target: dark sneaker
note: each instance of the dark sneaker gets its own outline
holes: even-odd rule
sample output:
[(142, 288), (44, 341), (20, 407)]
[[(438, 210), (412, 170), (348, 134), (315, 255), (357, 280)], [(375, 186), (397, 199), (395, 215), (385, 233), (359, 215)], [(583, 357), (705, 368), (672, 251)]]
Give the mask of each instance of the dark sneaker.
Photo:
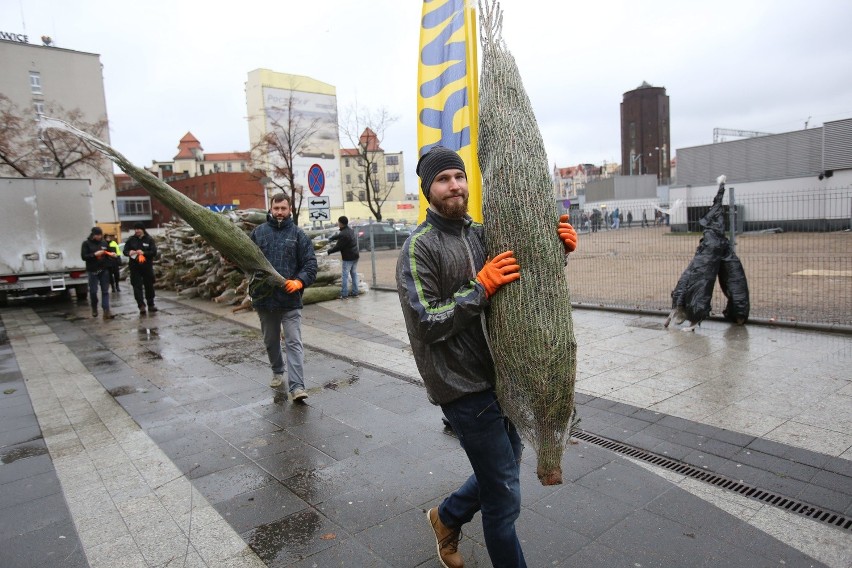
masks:
[(152, 313), (157, 312), (159, 311), (157, 307), (154, 305), (149, 305), (148, 307), (148, 311)]
[(293, 402), (302, 402), (309, 396), (303, 388), (296, 388), (292, 393), (292, 398)]
[(98, 316), (98, 311), (95, 309), (93, 309), (92, 312), (92, 316), (93, 318), (97, 318)]
[(146, 307), (144, 306), (140, 306), (139, 309), (140, 315), (145, 315), (147, 312)]
[(110, 320), (115, 318), (115, 317), (114, 313), (113, 315), (110, 310), (104, 310), (103, 315), (103, 319), (106, 320)]
[(351, 298), (355, 298), (359, 297), (360, 294), (350, 294), (349, 297)]
[(464, 564), (464, 560), (458, 550), (458, 546), (461, 535), (461, 531), (457, 529), (451, 529), (443, 524), (438, 514), (438, 508), (435, 507), (427, 511), (427, 518), (433, 530), (435, 537), (438, 556), (442, 566), (446, 568), (463, 568)]

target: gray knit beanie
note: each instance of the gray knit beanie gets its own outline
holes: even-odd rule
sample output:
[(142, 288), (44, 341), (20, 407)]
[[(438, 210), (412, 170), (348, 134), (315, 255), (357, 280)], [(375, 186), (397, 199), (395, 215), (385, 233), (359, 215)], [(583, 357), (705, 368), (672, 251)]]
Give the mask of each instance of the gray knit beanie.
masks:
[(448, 169), (459, 169), (466, 173), (464, 163), (460, 156), (454, 151), (441, 146), (433, 146), (429, 151), (422, 155), (417, 164), (416, 172), (421, 180), (421, 189), (428, 202), (430, 189), (435, 177), (441, 172)]

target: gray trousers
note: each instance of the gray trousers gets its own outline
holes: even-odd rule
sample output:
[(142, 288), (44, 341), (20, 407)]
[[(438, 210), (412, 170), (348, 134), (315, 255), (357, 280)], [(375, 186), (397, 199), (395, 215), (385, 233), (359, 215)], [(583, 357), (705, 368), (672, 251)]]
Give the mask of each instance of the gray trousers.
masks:
[(301, 309), (281, 311), (256, 308), (259, 318), (265, 346), (273, 374), (284, 374), (285, 366), (281, 343), (282, 328), (287, 359), (288, 390), (292, 392), (298, 388), (305, 388), (304, 383), (303, 362), (304, 358), (301, 334)]

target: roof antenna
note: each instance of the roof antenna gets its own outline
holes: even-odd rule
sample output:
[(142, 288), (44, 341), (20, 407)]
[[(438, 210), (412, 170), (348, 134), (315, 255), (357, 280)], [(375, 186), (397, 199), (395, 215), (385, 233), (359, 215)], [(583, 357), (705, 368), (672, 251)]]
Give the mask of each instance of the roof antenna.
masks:
[(812, 117), (813, 116), (809, 116), (806, 120), (804, 124), (804, 129), (807, 129), (809, 124), (809, 122)]

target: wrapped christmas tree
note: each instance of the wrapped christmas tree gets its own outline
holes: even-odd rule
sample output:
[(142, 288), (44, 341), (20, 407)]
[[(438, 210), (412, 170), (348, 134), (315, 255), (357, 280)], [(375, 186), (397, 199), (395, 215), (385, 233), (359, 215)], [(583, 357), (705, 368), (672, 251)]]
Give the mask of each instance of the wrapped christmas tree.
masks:
[(488, 318), (488, 327), (497, 373), (497, 394), (503, 409), (524, 437), (531, 442), (538, 456), (537, 474), (543, 485), (562, 483), (561, 456), (569, 436), (574, 410), (576, 351), (569, 291), (565, 271), (565, 250), (556, 233), (557, 214), (544, 144), (528, 97), (525, 91), (515, 62), (501, 38), (502, 12), (498, 4), (480, 4), (482, 67), (480, 85), (478, 157), (483, 177), (483, 214), (489, 256), (511, 249), (521, 265), (521, 279), (504, 287), (494, 296)]

